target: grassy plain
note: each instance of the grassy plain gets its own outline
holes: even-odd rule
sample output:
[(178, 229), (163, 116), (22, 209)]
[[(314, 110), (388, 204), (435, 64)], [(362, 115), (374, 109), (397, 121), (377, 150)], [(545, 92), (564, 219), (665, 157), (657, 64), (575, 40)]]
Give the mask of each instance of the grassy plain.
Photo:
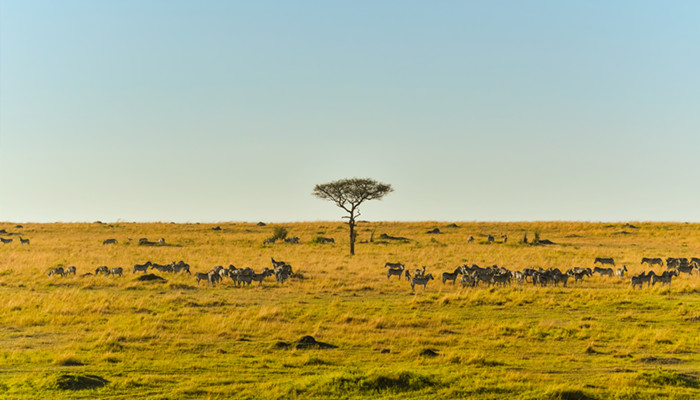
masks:
[[(29, 224), (0, 223), (14, 242), (0, 246), (0, 398), (152, 398), (156, 399), (219, 398), (325, 398), (628, 399), (694, 399), (700, 397), (700, 280), (696, 276), (679, 278), (670, 286), (631, 291), (629, 280), (596, 276), (566, 288), (522, 286), (464, 289), (440, 282), (439, 275), (465, 263), (521, 269), (528, 267), (592, 267), (595, 257), (614, 257), (619, 267), (625, 263), (632, 274), (653, 268), (639, 265), (642, 257), (700, 257), (700, 225), (673, 223), (476, 223), (472, 222), (360, 223), (355, 257), (348, 256), (347, 227), (338, 221), (263, 225), (248, 223), (194, 224), (151, 223)], [(217, 265), (262, 268), (270, 266), (270, 257), (289, 262), (300, 276), (278, 286), (271, 277), (260, 287), (236, 288), (229, 282), (215, 288), (199, 286), (192, 276), (163, 274), (167, 283), (138, 282), (130, 271), (135, 263), (185, 261), (201, 273)], [(403, 262), (412, 270), (425, 265), (438, 279), (412, 293), (407, 280), (387, 280), (384, 262)], [(283, 226), (302, 243), (262, 245), (277, 226)], [(101, 265), (125, 268), (124, 278), (79, 276)], [(307, 350), (294, 348), (294, 342), (306, 334), (337, 349)], [(49, 267), (76, 265), (78, 277), (47, 277)], [(525, 233), (531, 241), (536, 233), (555, 244), (538, 247), (520, 243)], [(166, 239), (166, 246), (138, 246), (137, 239)], [(334, 237), (336, 244), (311, 244), (317, 236)], [(409, 238), (407, 242), (379, 239), (382, 233)], [(102, 245), (106, 238), (117, 238), (117, 245)], [(497, 243), (487, 244), (487, 234), (495, 234)], [(20, 245), (18, 235), (31, 240), (29, 245)], [(502, 243), (501, 234), (508, 234), (508, 243)], [(442, 234), (426, 233), (438, 227)]]

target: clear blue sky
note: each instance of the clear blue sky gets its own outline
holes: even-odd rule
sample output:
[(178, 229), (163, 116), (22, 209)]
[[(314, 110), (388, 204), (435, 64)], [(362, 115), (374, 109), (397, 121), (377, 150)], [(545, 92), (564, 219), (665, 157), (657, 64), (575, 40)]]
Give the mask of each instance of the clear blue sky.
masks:
[(0, 2), (0, 221), (174, 221), (179, 222), (340, 220), (342, 210), (311, 195), (314, 185), (342, 178), (368, 177), (394, 185), (395, 193), (362, 206), (362, 220), (510, 221), (537, 220), (626, 221), (700, 221), (700, 77), (700, 1), (382, 1), (179, 1), (9, 0)]

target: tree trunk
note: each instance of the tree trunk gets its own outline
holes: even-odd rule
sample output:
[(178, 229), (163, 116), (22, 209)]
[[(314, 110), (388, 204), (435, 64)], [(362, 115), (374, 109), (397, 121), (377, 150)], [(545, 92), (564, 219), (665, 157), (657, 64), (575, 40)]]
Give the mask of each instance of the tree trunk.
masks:
[(355, 254), (354, 248), (355, 242), (355, 231), (354, 233), (355, 223), (354, 218), (350, 218), (349, 222), (350, 240), (350, 254), (353, 255)]

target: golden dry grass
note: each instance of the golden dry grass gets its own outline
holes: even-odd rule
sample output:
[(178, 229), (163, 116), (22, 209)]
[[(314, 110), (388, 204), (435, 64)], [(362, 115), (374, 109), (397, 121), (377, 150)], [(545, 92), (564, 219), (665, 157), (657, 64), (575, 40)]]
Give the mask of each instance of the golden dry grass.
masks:
[[(639, 265), (642, 257), (700, 257), (700, 226), (696, 224), (652, 223), (503, 223), (435, 222), (403, 223), (381, 222), (360, 224), (355, 257), (348, 256), (347, 228), (338, 221), (263, 225), (244, 223), (198, 224), (22, 224), (0, 224), (16, 240), (0, 247), (0, 398), (59, 398), (129, 397), (152, 398), (378, 398), (468, 397), (473, 398), (696, 398), (700, 321), (698, 277), (680, 277), (670, 287), (631, 291), (628, 280), (596, 277), (570, 288), (519, 287), (463, 289), (439, 282), (439, 274), (463, 264), (498, 265), (509, 269), (591, 267), (595, 257), (612, 257), (635, 273), (651, 268)], [(199, 286), (192, 276), (163, 274), (167, 283), (136, 282), (131, 270), (135, 263), (186, 261), (194, 271), (206, 271), (219, 264), (260, 269), (270, 266), (270, 257), (290, 262), (301, 277), (278, 286), (270, 277), (262, 287), (235, 288), (230, 282), (215, 288)], [(424, 266), (438, 278), (413, 294), (406, 280), (387, 280), (384, 262), (403, 262), (410, 270)], [(125, 268), (125, 277), (47, 277), (48, 269), (60, 265), (76, 265), (79, 276), (101, 265)], [(291, 344), (305, 334), (340, 347), (332, 350), (302, 350), (281, 347), (280, 342)], [(302, 240), (302, 244), (261, 244), (280, 225)], [(91, 389), (75, 390), (75, 385), (99, 382), (91, 379), (66, 381), (65, 376), (97, 376), (109, 382)], [(519, 243), (525, 234), (532, 240), (536, 231), (555, 245), (532, 246)], [(138, 246), (140, 237), (166, 240), (166, 246)], [(379, 239), (382, 233), (409, 238), (408, 243)], [(337, 244), (311, 244), (316, 236), (333, 237)], [(18, 235), (31, 239), (31, 245), (19, 245)], [(485, 244), (488, 234), (496, 235), (497, 244)], [(106, 238), (117, 238), (117, 245), (102, 245)], [(426, 233), (438, 227), (442, 234)], [(507, 233), (509, 243), (499, 243)], [(429, 349), (438, 356), (423, 355)]]

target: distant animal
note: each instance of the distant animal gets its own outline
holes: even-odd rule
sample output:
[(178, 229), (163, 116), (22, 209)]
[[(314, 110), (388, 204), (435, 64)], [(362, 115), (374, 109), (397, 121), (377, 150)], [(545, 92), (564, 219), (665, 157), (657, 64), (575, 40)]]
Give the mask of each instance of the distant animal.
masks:
[(611, 268), (605, 268), (595, 267), (593, 271), (593, 273), (598, 273), (602, 276), (613, 276), (613, 269)]
[(30, 239), (25, 239), (20, 236), (19, 239), (20, 239), (20, 243), (23, 244), (30, 244)]
[(197, 272), (199, 273), (195, 273), (195, 277), (199, 286), (200, 281), (205, 280), (203, 281), (209, 282), (209, 278), (208, 273), (203, 273)]
[(446, 280), (451, 280), (454, 286), (457, 277), (463, 273), (461, 267), (457, 267), (453, 272), (444, 272), (442, 275), (442, 283), (444, 284)]
[(429, 280), (433, 280), (434, 279), (433, 275), (429, 273), (429, 274), (426, 275), (421, 277), (415, 277), (411, 279), (411, 283), (412, 291), (414, 291), (415, 284), (416, 285), (424, 285), (424, 291)]
[(474, 241), (474, 237), (473, 236), (469, 236), (467, 240), (468, 243), (472, 243)]
[(63, 268), (61, 267), (56, 267), (58, 268), (53, 268), (49, 270), (48, 275), (49, 277), (53, 275), (59, 275), (62, 277), (66, 276), (65, 275), (65, 272)]
[(611, 265), (615, 266), (615, 263), (613, 258), (605, 258), (597, 257), (599, 258), (595, 258), (594, 264), (599, 263), (602, 265), (608, 264)]
[(251, 280), (253, 281), (257, 281), (259, 282), (259, 286), (262, 286), (262, 283), (265, 278), (273, 274), (273, 270), (269, 269), (270, 268), (265, 268), (262, 273), (256, 274), (258, 273), (256, 273), (251, 276)]
[(646, 275), (647, 274), (643, 273), (641, 275), (633, 276), (630, 278), (630, 282), (633, 290), (637, 285), (641, 289), (643, 288), (643, 284), (646, 282)]
[(641, 264), (645, 264), (646, 263), (650, 266), (656, 265), (663, 266), (663, 262), (662, 258), (649, 258), (643, 257), (645, 258), (642, 258)]
[(133, 273), (140, 272), (147, 272), (149, 267), (152, 265), (151, 261), (147, 261), (145, 264), (141, 265), (138, 264), (134, 265), (132, 274)]
[(158, 243), (161, 245), (165, 245), (165, 243), (166, 243), (164, 238), (160, 238), (162, 239), (159, 239)]
[(400, 281), (402, 275), (403, 275), (404, 268), (402, 264), (400, 267), (401, 268), (389, 268), (387, 271), (387, 277), (389, 280), (391, 276), (398, 276)]
[(123, 268), (119, 267), (114, 267), (116, 268), (112, 268), (108, 271), (111, 273), (109, 274), (114, 276), (117, 275), (121, 277), (123, 273)]
[(400, 269), (398, 268), (403, 269), (404, 267), (405, 266), (401, 263), (396, 263), (386, 262), (384, 267), (387, 268)]
[(77, 270), (75, 266), (71, 266), (66, 268), (64, 273), (67, 275), (71, 274), (76, 275), (76, 272)]
[(423, 265), (422, 269), (416, 269), (414, 272), (414, 277), (422, 277), (425, 275), (426, 267), (424, 266)]
[(494, 236), (489, 234), (487, 237), (487, 241), (490, 243), (495, 242), (495, 240)]
[(656, 282), (661, 282), (663, 287), (663, 285), (668, 285), (670, 286), (671, 281), (673, 277), (678, 275), (678, 274), (675, 270), (669, 271), (667, 270), (662, 273), (662, 275), (656, 275), (652, 277), (651, 281), (651, 285), (654, 286)]
[(109, 275), (110, 273), (109, 268), (106, 266), (98, 266), (95, 271), (95, 275), (99, 275), (101, 273), (105, 275)]
[(117, 242), (117, 240), (113, 238), (108, 238), (110, 239), (106, 239), (103, 241), (103, 245), (110, 244), (116, 244)]
[(264, 240), (263, 244), (274, 244), (276, 240), (276, 238), (270, 237), (272, 238), (268, 238)]
[(615, 275), (622, 278), (627, 271), (626, 265), (622, 265), (624, 266), (615, 270)]
[(0, 238), (0, 240), (3, 244), (7, 244), (12, 242), (13, 240), (14, 239), (8, 238), (9, 239), (4, 238)]

